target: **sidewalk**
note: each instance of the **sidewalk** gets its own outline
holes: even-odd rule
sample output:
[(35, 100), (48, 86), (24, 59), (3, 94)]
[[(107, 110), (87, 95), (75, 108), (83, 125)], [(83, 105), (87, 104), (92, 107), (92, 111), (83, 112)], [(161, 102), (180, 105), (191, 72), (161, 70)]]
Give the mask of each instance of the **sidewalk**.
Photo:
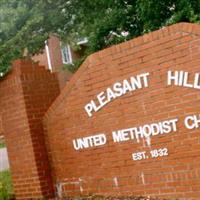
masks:
[(0, 151), (0, 171), (3, 171), (9, 169), (9, 164), (7, 152), (7, 148), (1, 148)]

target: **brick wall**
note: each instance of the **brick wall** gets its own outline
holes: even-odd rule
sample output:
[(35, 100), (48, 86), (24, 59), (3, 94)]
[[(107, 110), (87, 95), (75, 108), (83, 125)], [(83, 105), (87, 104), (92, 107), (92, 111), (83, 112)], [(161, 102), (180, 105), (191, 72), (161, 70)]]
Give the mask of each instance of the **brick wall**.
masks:
[(3, 131), (5, 138), (8, 151), (9, 161), (12, 174), (12, 178), (14, 187), (14, 191), (17, 199), (39, 199), (45, 197), (54, 197), (54, 188), (52, 182), (44, 140), (43, 131), (42, 118), (49, 107), (55, 98), (59, 93), (59, 88), (57, 79), (55, 74), (52, 74), (42, 66), (36, 65), (29, 61), (22, 61), (18, 60), (13, 63), (12, 71), (0, 82), (0, 91), (1, 95), (0, 100), (0, 111), (2, 118)]
[[(59, 196), (93, 194), (112, 195), (148, 195), (160, 197), (176, 197), (182, 199), (200, 199), (200, 137), (198, 129), (187, 130), (182, 123), (178, 123), (178, 130), (165, 135), (153, 136), (150, 141), (143, 139), (117, 143), (112, 142), (111, 132), (115, 130), (133, 127), (178, 117), (181, 122), (186, 115), (200, 114), (199, 106), (200, 94), (198, 89), (170, 86), (166, 86), (166, 75), (168, 70), (180, 70), (187, 71), (192, 74), (200, 72), (200, 26), (195, 24), (179, 23), (145, 35), (121, 44), (113, 46), (89, 56), (76, 74), (66, 86), (45, 115), (44, 123), (46, 140), (53, 180), (57, 187)], [(114, 84), (128, 78), (146, 72), (150, 72), (150, 87), (128, 93), (121, 97), (117, 98), (97, 112), (96, 111), (90, 119), (84, 109), (85, 105), (98, 94)], [(73, 139), (104, 133), (108, 140), (107, 145), (84, 149), (77, 151), (73, 148)], [(134, 152), (148, 151), (159, 148), (168, 148), (169, 155), (164, 157), (144, 159), (140, 161), (134, 161), (131, 156)]]

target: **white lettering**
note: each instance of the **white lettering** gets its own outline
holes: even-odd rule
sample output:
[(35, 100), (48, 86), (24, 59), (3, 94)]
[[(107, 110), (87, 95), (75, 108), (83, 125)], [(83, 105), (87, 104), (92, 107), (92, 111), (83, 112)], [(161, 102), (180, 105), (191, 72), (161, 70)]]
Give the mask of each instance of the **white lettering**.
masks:
[(110, 89), (112, 88), (107, 88), (107, 98), (109, 103), (111, 100), (116, 98), (115, 93)]
[(172, 81), (174, 81), (174, 84), (177, 85), (178, 85), (178, 71), (175, 71), (173, 76), (172, 71), (168, 71), (168, 74), (167, 85), (172, 85)]
[(115, 96), (118, 97), (122, 96), (123, 94), (122, 84), (118, 82), (113, 85), (113, 89), (115, 92)]
[(73, 140), (73, 145), (75, 150), (78, 150), (91, 147), (96, 146), (100, 146), (106, 144), (107, 139), (106, 138), (105, 134), (99, 134), (97, 135), (90, 136), (88, 137), (80, 138)]
[(199, 78), (200, 80), (199, 76), (200, 78), (200, 74), (198, 73), (195, 74), (194, 85), (195, 90), (196, 89), (200, 89)]
[(102, 92), (98, 94), (97, 97), (97, 98), (99, 102), (100, 106), (105, 106), (103, 105), (107, 104), (108, 100), (107, 102), (105, 94), (106, 93)]
[(168, 74), (167, 85), (174, 85), (172, 84), (179, 86), (190, 88), (200, 89), (200, 74), (195, 72), (194, 77), (192, 81), (191, 79), (189, 83), (189, 78), (190, 74), (187, 72), (182, 71), (178, 71), (172, 72), (173, 71), (168, 71)]
[(185, 72), (184, 76), (183, 85), (183, 86), (192, 88), (194, 86), (192, 84), (188, 83), (188, 72)]
[(89, 117), (93, 116), (92, 115), (92, 113), (93, 107), (91, 103), (87, 103), (89, 104), (85, 105), (85, 109)]
[[(112, 133), (113, 141), (116, 142), (121, 142), (135, 139), (144, 138), (142, 137), (148, 138), (152, 136), (154, 136), (165, 133), (169, 133), (173, 131), (177, 131), (177, 125), (178, 119), (176, 118), (174, 119), (166, 120), (161, 122), (149, 124), (146, 124), (142, 126), (125, 129), (114, 131)], [(200, 120), (199, 121), (200, 123)]]
[(96, 96), (96, 100), (91, 100), (90, 103), (86, 104), (85, 109), (85, 110), (89, 117), (93, 116), (93, 112), (97, 112), (99, 110), (114, 99), (134, 90), (143, 88), (144, 87), (148, 87), (148, 79), (149, 73), (144, 73), (142, 74), (137, 75), (134, 77), (130, 77), (130, 79), (125, 79), (121, 82), (123, 83), (118, 82), (114, 83), (112, 87), (107, 88), (105, 91), (101, 92)]
[(184, 121), (185, 126), (187, 129), (191, 129), (198, 128), (200, 125), (200, 114), (199, 116), (195, 115), (191, 115), (193, 116), (187, 116)]
[(138, 76), (143, 78), (144, 87), (148, 87), (148, 79), (149, 73), (145, 73)]

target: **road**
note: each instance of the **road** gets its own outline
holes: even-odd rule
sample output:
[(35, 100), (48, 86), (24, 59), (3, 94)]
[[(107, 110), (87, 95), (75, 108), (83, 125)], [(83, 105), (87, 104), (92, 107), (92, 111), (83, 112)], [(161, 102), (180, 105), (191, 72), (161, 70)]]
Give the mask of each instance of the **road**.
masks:
[(0, 151), (0, 171), (3, 171), (9, 169), (9, 164), (8, 160), (7, 149), (5, 148), (1, 148)]

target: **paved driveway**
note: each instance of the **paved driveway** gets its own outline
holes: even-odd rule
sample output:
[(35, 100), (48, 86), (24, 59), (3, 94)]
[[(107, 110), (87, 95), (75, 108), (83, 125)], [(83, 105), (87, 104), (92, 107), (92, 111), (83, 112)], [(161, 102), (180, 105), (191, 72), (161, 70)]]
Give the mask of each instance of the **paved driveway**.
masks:
[(9, 164), (8, 160), (7, 149), (5, 148), (1, 148), (0, 151), (0, 171), (2, 171), (8, 169), (9, 169)]

